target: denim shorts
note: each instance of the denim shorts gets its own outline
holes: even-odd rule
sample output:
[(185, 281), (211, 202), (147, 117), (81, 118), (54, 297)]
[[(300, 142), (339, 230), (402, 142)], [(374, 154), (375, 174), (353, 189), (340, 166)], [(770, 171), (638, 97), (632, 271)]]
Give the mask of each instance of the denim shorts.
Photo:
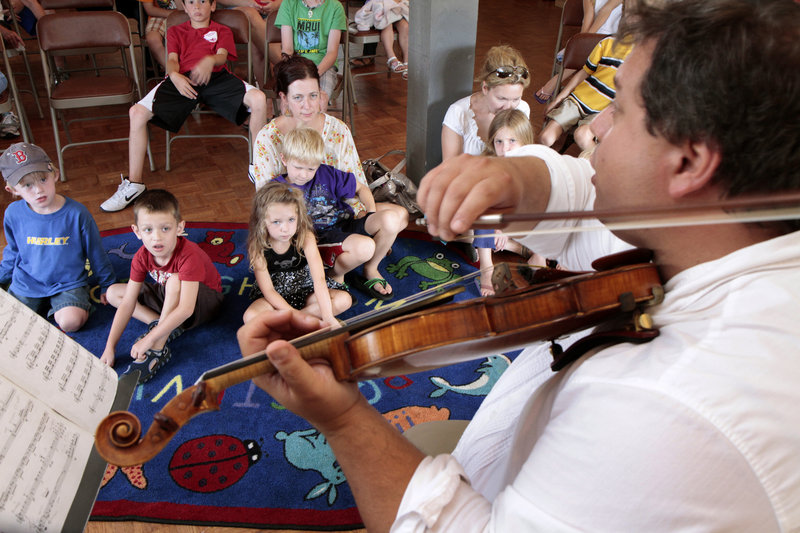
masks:
[(9, 293), (25, 305), (36, 312), (42, 315), (42, 309), (49, 302), (50, 308), (45, 316), (49, 317), (61, 309), (67, 307), (77, 307), (87, 311), (92, 310), (89, 288), (88, 286), (81, 286), (57, 294), (49, 297), (27, 297), (18, 295), (9, 290)]

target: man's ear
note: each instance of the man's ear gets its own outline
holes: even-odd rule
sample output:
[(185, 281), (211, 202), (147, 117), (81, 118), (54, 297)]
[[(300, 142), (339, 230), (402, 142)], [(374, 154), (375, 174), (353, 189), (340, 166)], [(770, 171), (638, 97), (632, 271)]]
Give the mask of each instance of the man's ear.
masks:
[(705, 141), (686, 141), (680, 149), (680, 159), (676, 164), (676, 171), (670, 180), (668, 191), (672, 198), (680, 198), (696, 192), (711, 183), (721, 160), (721, 154), (717, 148)]
[(279, 155), (280, 159), (284, 166), (285, 167), (287, 167), (287, 165), (285, 157), (283, 153), (281, 152)]
[(183, 235), (186, 233), (184, 232), (185, 226), (185, 222), (186, 221), (182, 220), (178, 223), (178, 235)]
[(17, 196), (18, 195), (14, 189), (12, 188), (7, 184), (4, 187), (6, 191), (15, 196)]
[(139, 240), (142, 240), (142, 238), (139, 232), (138, 227), (136, 224), (132, 224), (131, 227), (132, 230), (136, 236)]

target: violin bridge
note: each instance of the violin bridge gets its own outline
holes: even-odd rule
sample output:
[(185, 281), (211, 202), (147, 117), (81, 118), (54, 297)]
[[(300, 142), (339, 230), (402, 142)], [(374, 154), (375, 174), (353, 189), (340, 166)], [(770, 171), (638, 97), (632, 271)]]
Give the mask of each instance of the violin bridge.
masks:
[(501, 294), (509, 289), (513, 283), (512, 275), (508, 263), (499, 263), (494, 266), (492, 277), (492, 284), (496, 294)]

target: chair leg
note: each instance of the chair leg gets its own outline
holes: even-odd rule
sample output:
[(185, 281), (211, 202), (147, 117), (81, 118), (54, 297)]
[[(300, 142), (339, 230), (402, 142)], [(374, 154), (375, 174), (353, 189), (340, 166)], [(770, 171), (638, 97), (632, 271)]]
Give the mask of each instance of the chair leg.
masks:
[(171, 164), (170, 160), (171, 152), (171, 145), (170, 132), (166, 130), (166, 165), (165, 167), (166, 171), (171, 171)]
[(30, 83), (32, 96), (33, 95), (38, 114), (40, 119), (44, 119), (43, 111), (39, 100), (38, 91), (36, 87), (34, 78), (31, 70), (30, 63), (27, 56), (27, 51), (21, 54), (26, 68), (28, 78)]
[(27, 143), (33, 143), (33, 137), (32, 133), (19, 92), (15, 77), (9, 68), (9, 72), (7, 77), (11, 92), (11, 97), (13, 101), (13, 105), (19, 118), (23, 139)]
[(66, 173), (63, 160), (63, 156), (58, 128), (58, 121), (56, 117), (56, 113), (54, 109), (50, 107), (51, 120), (53, 128), (54, 137), (56, 145), (56, 151), (58, 155), (58, 159), (60, 174), (60, 178), (62, 182), (67, 181)]
[(150, 171), (153, 172), (156, 170), (152, 153), (150, 140), (149, 129), (148, 131), (147, 148), (147, 152), (149, 160), (150, 167)]

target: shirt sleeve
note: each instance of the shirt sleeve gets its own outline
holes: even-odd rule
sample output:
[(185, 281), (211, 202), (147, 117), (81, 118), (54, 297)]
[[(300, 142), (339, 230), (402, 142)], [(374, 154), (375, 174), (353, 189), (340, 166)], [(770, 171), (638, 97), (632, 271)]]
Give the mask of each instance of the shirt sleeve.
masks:
[(613, 39), (609, 37), (606, 37), (599, 42), (592, 50), (583, 68), (590, 75), (594, 74), (598, 67), (598, 65), (609, 43), (613, 43)]
[(448, 107), (448, 109), (443, 120), (443, 125), (447, 127), (462, 137), (464, 137), (466, 131), (464, 127), (464, 109), (456, 102)]
[(256, 138), (253, 158), (255, 186), (257, 189), (285, 171), (284, 167), (280, 158), (280, 148), (282, 145), (282, 135), (273, 120), (260, 130)]
[(290, 5), (294, 2), (290, 1), (283, 1), (278, 10), (275, 21), (275, 26), (280, 28), (281, 26), (286, 25), (294, 27), (290, 11)]
[(144, 282), (148, 273), (146, 263), (146, 254), (148, 253), (145, 247), (141, 246), (134, 256), (131, 262), (130, 279), (132, 281), (141, 283)]
[(334, 147), (336, 162), (330, 164), (343, 171), (353, 173), (358, 181), (366, 185), (368, 185), (358, 153), (350, 130), (345, 123), (329, 115), (325, 115), (325, 137), (326, 145)]
[(0, 262), (0, 283), (8, 283), (11, 281), (15, 263), (19, 252), (14, 234), (13, 226), (12, 226), (7, 208), (4, 220), (4, 230), (6, 241), (6, 245), (3, 250), (2, 262)]
[(90, 263), (93, 272), (98, 281), (101, 290), (101, 294), (105, 294), (107, 288), (116, 282), (116, 274), (105, 250), (102, 245), (102, 240), (96, 223), (89, 212), (84, 208), (81, 213), (82, 227), (81, 235), (84, 241), (83, 245)]

